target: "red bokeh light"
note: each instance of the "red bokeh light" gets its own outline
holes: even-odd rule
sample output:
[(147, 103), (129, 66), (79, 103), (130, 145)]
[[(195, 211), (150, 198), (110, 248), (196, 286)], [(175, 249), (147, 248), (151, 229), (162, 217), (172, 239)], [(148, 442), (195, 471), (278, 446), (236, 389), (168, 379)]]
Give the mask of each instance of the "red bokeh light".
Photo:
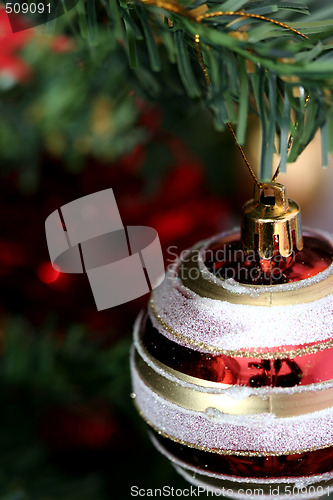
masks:
[(38, 267), (37, 274), (39, 278), (42, 282), (46, 284), (50, 284), (54, 282), (59, 278), (60, 272), (52, 267), (51, 263), (46, 262), (42, 262)]

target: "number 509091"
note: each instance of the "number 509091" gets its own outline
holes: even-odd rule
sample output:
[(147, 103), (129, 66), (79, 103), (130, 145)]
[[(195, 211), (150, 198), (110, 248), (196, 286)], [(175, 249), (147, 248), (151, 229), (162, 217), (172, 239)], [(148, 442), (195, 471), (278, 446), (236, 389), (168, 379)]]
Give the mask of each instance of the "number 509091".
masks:
[(51, 13), (51, 3), (46, 4), (42, 3), (21, 3), (23, 4), (17, 3), (10, 3), (6, 2), (6, 13), (9, 14), (13, 13), (18, 14), (28, 14), (26, 13), (34, 14), (38, 13), (39, 14), (47, 13)]

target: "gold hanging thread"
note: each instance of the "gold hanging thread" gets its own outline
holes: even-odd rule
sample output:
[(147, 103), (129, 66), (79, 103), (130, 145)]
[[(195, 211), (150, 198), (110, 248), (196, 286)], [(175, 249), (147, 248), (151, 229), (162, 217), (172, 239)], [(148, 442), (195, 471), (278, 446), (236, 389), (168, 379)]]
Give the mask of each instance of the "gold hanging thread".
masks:
[[(249, 171), (255, 182), (259, 188), (262, 188), (262, 184), (257, 178), (241, 146), (238, 141), (237, 137), (230, 123), (227, 123), (227, 125), (231, 134), (232, 135), (235, 142), (246, 165), (247, 166)], [(277, 177), (278, 172), (274, 174), (275, 178)]]
[(199, 13), (203, 10), (194, 9), (190, 10), (180, 4), (174, 0), (138, 0), (142, 3), (158, 7), (163, 9), (180, 15), (196, 22), (200, 23), (206, 19), (225, 16), (249, 18), (256, 19), (271, 23), (288, 30), (308, 40), (308, 37), (299, 31), (282, 22), (261, 15), (238, 11), (221, 11), (205, 13)]
[(205, 79), (208, 85), (211, 86), (211, 81), (209, 77), (207, 69), (205, 65), (200, 47), (200, 35), (198, 34), (196, 34), (194, 38), (195, 47), (198, 59), (205, 77)]

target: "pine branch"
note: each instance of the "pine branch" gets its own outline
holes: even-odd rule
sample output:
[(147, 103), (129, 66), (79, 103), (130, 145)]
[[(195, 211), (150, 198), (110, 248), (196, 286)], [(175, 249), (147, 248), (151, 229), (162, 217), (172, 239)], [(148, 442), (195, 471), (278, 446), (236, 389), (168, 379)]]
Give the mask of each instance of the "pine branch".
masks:
[[(113, 46), (117, 45), (112, 36), (121, 37), (128, 51), (129, 64), (135, 71), (141, 90), (151, 96), (152, 84), (157, 79), (163, 88), (175, 68), (176, 62), (182, 87), (181, 92), (196, 100), (200, 99), (213, 113), (217, 128), (222, 129), (227, 122), (237, 125), (238, 140), (243, 144), (245, 139), (247, 116), (251, 108), (246, 103), (247, 95), (254, 96), (254, 109), (259, 115), (263, 131), (264, 142), (261, 163), (261, 174), (263, 178), (269, 177), (273, 152), (272, 139), (275, 133), (280, 137), (282, 164), (286, 159), (286, 148), (287, 125), (294, 138), (288, 160), (294, 161), (310, 141), (319, 127), (325, 132), (331, 125), (331, 92), (333, 88), (333, 6), (322, 1), (264, 2), (260, 1), (254, 2), (227, 0), (222, 3), (197, 1), (193, 3), (183, 0), (179, 2), (181, 9), (170, 9), (177, 3), (150, 5), (140, 0), (134, 0), (126, 3), (121, 0), (102, 0), (99, 4), (97, 22), (101, 23), (107, 17), (110, 28), (109, 33)], [(301, 32), (306, 38), (286, 27), (260, 18), (246, 18), (235, 15), (206, 18), (198, 22), (194, 14), (201, 5), (209, 13), (241, 10), (248, 15), (266, 16), (275, 21), (286, 23), (294, 30)], [(211, 88), (207, 84), (194, 49), (194, 37), (197, 33), (200, 37), (202, 54), (211, 82)], [(95, 26), (95, 15), (88, 0), (85, 6), (88, 26)], [(331, 145), (326, 136), (323, 141), (324, 159)], [(153, 98), (158, 100), (160, 91), (154, 83), (155, 89)], [(265, 123), (270, 123), (269, 133), (265, 134)], [(306, 95), (306, 105), (304, 110), (299, 110), (303, 103)], [(263, 78), (254, 77), (258, 71)], [(288, 119), (280, 114), (289, 113)]]

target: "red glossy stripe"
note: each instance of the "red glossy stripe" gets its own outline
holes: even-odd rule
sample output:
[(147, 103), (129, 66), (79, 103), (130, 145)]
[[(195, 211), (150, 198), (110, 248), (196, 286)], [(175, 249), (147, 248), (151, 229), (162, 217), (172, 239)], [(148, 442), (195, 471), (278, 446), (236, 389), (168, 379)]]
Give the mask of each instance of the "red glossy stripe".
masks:
[(157, 433), (153, 432), (155, 438), (166, 450), (177, 458), (191, 465), (199, 468), (207, 472), (231, 475), (235, 476), (253, 478), (299, 477), (331, 472), (333, 468), (333, 447), (300, 454), (291, 455), (260, 457), (250, 457), (219, 455), (214, 453), (197, 450), (174, 442), (161, 436)]
[[(232, 357), (224, 355), (216, 355), (206, 354), (178, 344), (168, 339), (154, 328), (148, 316), (143, 319), (141, 327), (141, 338), (144, 346), (152, 356), (169, 367), (188, 375), (209, 381), (253, 387), (290, 387), (300, 385), (306, 385), (325, 381), (333, 379), (333, 347), (310, 354), (303, 355), (292, 358), (265, 360), (257, 358)], [(293, 350), (300, 346), (292, 346)]]
[(272, 260), (267, 260), (261, 259), (256, 251), (244, 254), (242, 242), (237, 234), (218, 241), (212, 244), (206, 251), (205, 266), (214, 274), (220, 278), (225, 279), (232, 278), (241, 283), (252, 285), (272, 285), (283, 284), (302, 280), (316, 275), (326, 269), (333, 262), (333, 251), (331, 243), (317, 236), (304, 232), (303, 237), (304, 248), (299, 252), (295, 247), (291, 256), (287, 258), (283, 258), (278, 251), (278, 238), (275, 242), (275, 254)]

